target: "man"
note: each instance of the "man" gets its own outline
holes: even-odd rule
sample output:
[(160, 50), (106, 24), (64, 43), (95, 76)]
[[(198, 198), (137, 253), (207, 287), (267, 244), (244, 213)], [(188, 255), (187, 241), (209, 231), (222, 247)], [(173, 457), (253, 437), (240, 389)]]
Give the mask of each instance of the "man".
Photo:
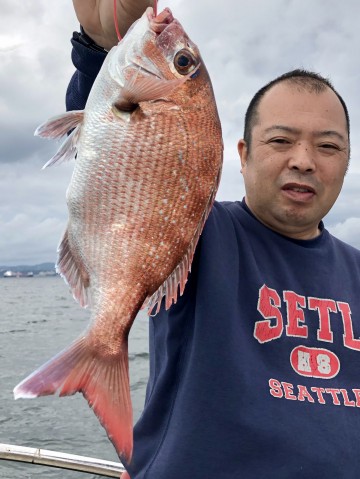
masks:
[[(312, 73), (296, 70), (277, 79), (256, 94), (246, 114), (244, 138), (238, 145), (247, 197), (241, 202), (215, 203), (200, 240), (185, 293), (168, 312), (162, 311), (150, 320), (150, 374), (144, 411), (134, 430), (134, 453), (131, 463), (125, 465), (132, 479), (236, 479), (271, 478), (282, 479), (305, 478), (358, 478), (360, 474), (359, 440), (360, 436), (360, 306), (359, 298), (360, 252), (329, 235), (322, 222), (340, 192), (349, 161), (349, 120), (345, 103), (324, 78)], [(110, 1), (73, 0), (84, 33), (73, 35), (73, 59), (77, 70), (69, 86), (67, 100), (69, 109), (83, 109), (89, 91), (108, 49), (116, 42)], [(118, 5), (118, 15), (122, 34), (149, 3), (129, 0)]]

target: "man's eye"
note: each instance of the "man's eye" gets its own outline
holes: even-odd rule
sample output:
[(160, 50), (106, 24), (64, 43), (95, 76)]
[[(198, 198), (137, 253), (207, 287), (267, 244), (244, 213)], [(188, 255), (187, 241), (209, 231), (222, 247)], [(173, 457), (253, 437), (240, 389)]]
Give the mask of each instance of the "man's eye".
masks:
[(336, 145), (335, 144), (331, 144), (325, 143), (326, 144), (321, 144), (320, 147), (326, 149), (330, 149), (339, 150), (339, 147)]
[(283, 144), (288, 144), (291, 142), (287, 139), (283, 138), (274, 138), (270, 140), (270, 143)]

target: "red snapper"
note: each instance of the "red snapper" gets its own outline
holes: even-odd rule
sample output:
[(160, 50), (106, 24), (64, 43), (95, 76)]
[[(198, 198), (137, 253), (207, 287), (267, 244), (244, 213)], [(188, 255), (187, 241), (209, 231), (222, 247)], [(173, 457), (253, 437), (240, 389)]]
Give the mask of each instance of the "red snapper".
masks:
[(220, 124), (210, 79), (198, 50), (168, 8), (155, 17), (150, 7), (118, 45), (110, 51), (93, 86), (84, 111), (72, 111), (49, 120), (38, 128), (36, 133), (42, 137), (59, 138), (72, 131), (59, 151), (45, 166), (68, 160), (77, 154), (73, 175), (67, 193), (69, 216), (68, 225), (58, 249), (57, 271), (65, 278), (78, 302), (91, 308), (91, 324), (87, 331), (67, 349), (60, 353), (20, 383), (14, 390), (15, 398), (57, 394), (61, 396), (82, 392), (102, 424), (120, 456), (129, 461), (132, 454), (132, 409), (130, 396), (128, 366), (128, 334), (137, 313), (143, 306), (157, 312), (164, 296), (167, 309), (183, 292), (196, 245), (214, 200), (220, 177), (223, 149)]

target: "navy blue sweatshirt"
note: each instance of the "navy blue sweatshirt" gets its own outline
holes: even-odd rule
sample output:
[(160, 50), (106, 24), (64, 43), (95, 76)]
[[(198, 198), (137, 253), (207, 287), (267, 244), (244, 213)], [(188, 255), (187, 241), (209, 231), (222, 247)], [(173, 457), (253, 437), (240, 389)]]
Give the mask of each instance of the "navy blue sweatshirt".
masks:
[[(294, 240), (276, 233), (259, 222), (243, 202), (215, 203), (200, 240), (184, 295), (167, 312), (162, 309), (150, 322), (150, 375), (143, 414), (134, 428), (134, 453), (131, 463), (126, 465), (132, 479), (259, 479), (360, 478), (360, 252), (335, 238), (321, 225), (321, 234), (313, 240)], [(88, 49), (74, 40), (73, 60), (77, 70), (66, 93), (68, 110), (84, 108), (87, 96), (105, 55)]]

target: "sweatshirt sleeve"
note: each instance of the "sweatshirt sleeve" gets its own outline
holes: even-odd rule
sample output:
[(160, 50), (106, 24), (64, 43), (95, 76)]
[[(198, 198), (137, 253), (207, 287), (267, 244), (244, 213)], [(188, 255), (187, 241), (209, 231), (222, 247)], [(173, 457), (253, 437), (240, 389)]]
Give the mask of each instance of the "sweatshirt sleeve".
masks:
[(73, 47), (72, 52), (72, 61), (76, 69), (76, 70), (71, 79), (66, 92), (66, 110), (80, 110), (84, 109), (89, 93), (96, 77), (99, 72), (107, 53), (106, 51), (97, 51), (78, 40), (81, 34), (74, 32), (71, 42)]

